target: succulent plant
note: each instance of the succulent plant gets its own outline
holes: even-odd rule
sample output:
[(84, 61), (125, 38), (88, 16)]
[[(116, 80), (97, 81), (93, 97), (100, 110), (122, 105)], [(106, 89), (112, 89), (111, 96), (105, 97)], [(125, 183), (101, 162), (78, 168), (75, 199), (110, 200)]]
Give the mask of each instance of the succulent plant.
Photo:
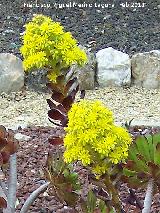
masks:
[[(4, 164), (5, 165), (9, 162), (10, 156), (16, 152), (18, 147), (18, 143), (17, 140), (14, 139), (14, 135), (13, 132), (9, 131), (7, 131), (5, 127), (1, 125), (0, 126), (0, 168), (1, 166), (0, 173), (0, 181), (3, 181), (4, 177), (5, 179), (5, 174), (3, 172), (4, 168)], [(0, 204), (0, 208), (7, 208), (7, 200), (6, 196), (3, 191), (1, 191)]]
[(45, 175), (48, 181), (49, 181), (53, 191), (53, 194), (57, 196), (62, 203), (66, 202), (67, 204), (68, 205), (74, 207), (79, 199), (79, 196), (77, 192), (80, 188), (80, 183), (79, 185), (78, 177), (77, 173), (73, 171), (73, 169), (72, 165), (71, 165), (64, 163), (62, 156), (63, 156), (62, 153), (57, 151), (57, 153), (53, 155), (53, 154), (49, 152), (48, 155), (46, 166), (44, 170), (45, 171)]
[(122, 180), (123, 180), (128, 183), (130, 187), (135, 188), (139, 188), (146, 187), (150, 179), (153, 179), (155, 188), (156, 189), (160, 190), (160, 135), (158, 132), (157, 134), (141, 135), (137, 137), (135, 141), (131, 146), (129, 150), (129, 157), (127, 161), (123, 166), (123, 173)]
[(7, 131), (5, 127), (1, 125), (0, 126), (0, 164), (1, 168), (4, 164), (8, 163), (10, 156), (10, 155), (14, 154), (17, 150), (18, 146), (18, 144), (17, 140), (14, 139), (14, 135), (12, 131)]

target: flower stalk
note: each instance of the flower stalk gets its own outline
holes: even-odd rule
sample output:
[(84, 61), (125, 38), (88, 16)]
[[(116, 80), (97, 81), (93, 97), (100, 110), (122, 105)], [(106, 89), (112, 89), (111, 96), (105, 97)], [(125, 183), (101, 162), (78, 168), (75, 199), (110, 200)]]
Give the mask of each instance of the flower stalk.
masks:
[(112, 207), (113, 206), (115, 208), (116, 212), (121, 212), (122, 209), (120, 200), (117, 189), (116, 188), (113, 184), (113, 183), (110, 178), (108, 174), (107, 173), (105, 174), (104, 183), (107, 188), (107, 190), (111, 196)]

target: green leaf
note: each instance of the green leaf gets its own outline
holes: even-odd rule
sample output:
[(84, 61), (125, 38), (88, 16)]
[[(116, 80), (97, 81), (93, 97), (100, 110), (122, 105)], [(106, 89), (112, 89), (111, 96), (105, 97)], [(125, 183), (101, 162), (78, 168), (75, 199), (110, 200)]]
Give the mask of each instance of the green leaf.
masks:
[(154, 163), (158, 165), (160, 165), (160, 134), (156, 134), (151, 137), (153, 137), (154, 151)]
[(139, 180), (136, 175), (132, 177), (128, 177), (126, 178), (125, 176), (124, 181), (128, 183), (129, 187), (136, 189), (141, 188), (145, 187), (143, 186), (147, 184), (142, 180)]
[(160, 165), (160, 143), (158, 144), (157, 145), (155, 149), (154, 156), (154, 163), (158, 165)]
[(91, 213), (95, 210), (96, 206), (96, 203), (97, 199), (93, 192), (92, 191), (91, 189), (88, 193), (87, 198), (87, 205), (89, 213)]
[(154, 151), (153, 138), (150, 134), (149, 136), (145, 137), (147, 136), (144, 136), (148, 143), (148, 146), (150, 155), (151, 161), (154, 161)]
[(132, 171), (126, 168), (123, 169), (123, 174), (128, 177), (131, 177), (135, 175), (137, 173), (134, 171)]
[(134, 145), (129, 151), (129, 159), (133, 160), (136, 164), (136, 167), (135, 165), (134, 170), (139, 171), (146, 171), (146, 172), (148, 171), (148, 167), (145, 162), (146, 161), (141, 160), (138, 156), (139, 152), (138, 153), (138, 149), (136, 149), (135, 143)]
[(151, 159), (149, 150), (149, 146), (148, 142), (145, 138), (144, 136), (138, 136), (136, 140), (137, 150), (138, 148), (139, 154), (143, 155), (146, 161), (150, 161)]
[(158, 134), (154, 134), (153, 137), (153, 143), (157, 145), (159, 142), (160, 144), (160, 133), (156, 133)]
[(107, 208), (105, 202), (101, 200), (100, 200), (98, 208), (100, 209), (101, 213), (106, 213), (107, 212)]

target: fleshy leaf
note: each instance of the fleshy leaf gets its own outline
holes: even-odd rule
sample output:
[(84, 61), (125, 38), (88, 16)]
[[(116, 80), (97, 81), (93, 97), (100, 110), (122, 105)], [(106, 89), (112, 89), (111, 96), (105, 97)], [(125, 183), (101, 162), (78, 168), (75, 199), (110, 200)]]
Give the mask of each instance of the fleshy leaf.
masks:
[(69, 80), (64, 89), (64, 91), (67, 95), (67, 93), (69, 90), (73, 85), (76, 81), (77, 79), (77, 77), (72, 78), (74, 79)]
[(157, 144), (155, 149), (154, 156), (154, 160), (155, 164), (160, 165), (160, 143), (158, 144)]
[(67, 97), (63, 100), (62, 104), (67, 111), (69, 111), (69, 110), (71, 107), (73, 103), (73, 97), (71, 95)]
[(124, 168), (123, 172), (125, 176), (130, 177), (134, 176), (136, 173), (135, 171), (130, 170), (126, 168)]
[(53, 91), (53, 93), (51, 97), (53, 100), (59, 103), (62, 103), (63, 99), (64, 101), (65, 96), (60, 92)]
[(144, 136), (139, 136), (138, 138), (137, 136), (136, 143), (139, 154), (140, 152), (142, 156), (142, 153), (146, 161), (150, 161), (151, 159), (149, 151), (149, 146), (148, 142), (145, 138)]
[(57, 104), (59, 105), (54, 104), (52, 100), (48, 99), (47, 98), (47, 102), (51, 110), (52, 109), (56, 109), (54, 110), (58, 109), (61, 113), (66, 114), (67, 111), (66, 110), (63, 106), (62, 104)]
[(52, 109), (48, 111), (48, 116), (52, 119), (62, 121), (62, 120), (66, 120), (66, 116), (59, 111), (60, 110), (54, 109)]
[(96, 207), (96, 203), (97, 199), (95, 195), (92, 191), (91, 189), (88, 193), (87, 197), (87, 201), (88, 211), (90, 212), (94, 212), (94, 211)]
[(154, 161), (154, 149), (153, 140), (153, 136), (151, 135), (146, 136), (148, 137), (144, 136), (144, 137), (147, 141), (148, 143), (148, 147), (150, 155), (151, 162), (152, 161)]

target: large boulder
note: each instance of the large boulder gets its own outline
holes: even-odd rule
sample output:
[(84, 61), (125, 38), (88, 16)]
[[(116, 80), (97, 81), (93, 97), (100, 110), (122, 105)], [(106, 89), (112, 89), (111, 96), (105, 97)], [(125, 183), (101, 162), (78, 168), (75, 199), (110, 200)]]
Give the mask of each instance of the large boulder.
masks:
[(133, 83), (138, 86), (140, 86), (149, 89), (153, 89), (160, 88), (160, 51), (158, 50), (154, 50), (149, 52), (140, 53), (133, 55), (131, 60), (132, 72)]
[(131, 64), (130, 59), (128, 54), (116, 50), (111, 47), (100, 50), (100, 51), (97, 52), (96, 56), (97, 60), (97, 80), (100, 87), (117, 86), (130, 86), (131, 82)]
[(14, 55), (9, 53), (0, 53), (0, 94), (4, 92), (5, 93), (15, 92), (20, 90), (24, 85), (24, 72), (21, 59), (20, 59)]
[(88, 61), (84, 66), (80, 67), (76, 65), (73, 65), (70, 70), (68, 75), (69, 77), (70, 73), (74, 73), (72, 75), (77, 77), (78, 78), (79, 88), (81, 90), (93, 90), (95, 87), (95, 76), (96, 62), (96, 58), (94, 54), (92, 53), (86, 48), (82, 46), (79, 47), (84, 50), (86, 52), (88, 59)]

